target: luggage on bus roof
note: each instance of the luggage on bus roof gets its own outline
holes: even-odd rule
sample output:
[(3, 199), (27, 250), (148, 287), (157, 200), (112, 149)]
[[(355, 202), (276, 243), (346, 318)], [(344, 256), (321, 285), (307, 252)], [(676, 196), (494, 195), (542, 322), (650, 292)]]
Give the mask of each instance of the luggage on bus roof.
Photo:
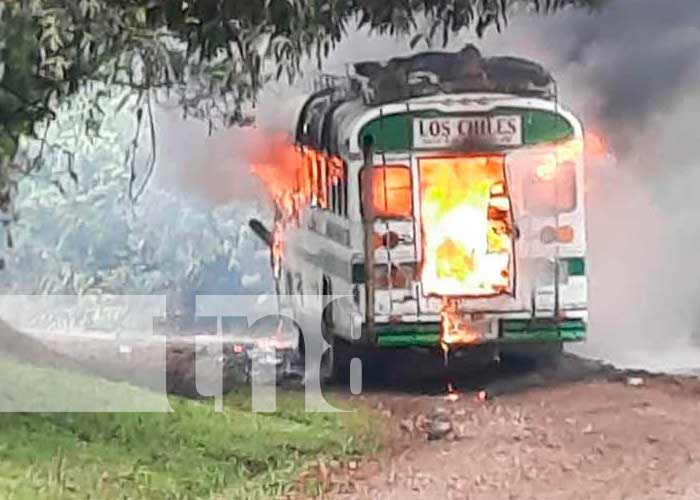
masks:
[(372, 92), (371, 104), (379, 104), (438, 93), (491, 92), (531, 95), (539, 97), (552, 97), (554, 80), (550, 73), (538, 64), (524, 59), (512, 57), (495, 57), (485, 58), (474, 45), (468, 44), (459, 52), (425, 52), (407, 57), (394, 58), (385, 63), (370, 61), (356, 63), (354, 67), (356, 76), (364, 79)]

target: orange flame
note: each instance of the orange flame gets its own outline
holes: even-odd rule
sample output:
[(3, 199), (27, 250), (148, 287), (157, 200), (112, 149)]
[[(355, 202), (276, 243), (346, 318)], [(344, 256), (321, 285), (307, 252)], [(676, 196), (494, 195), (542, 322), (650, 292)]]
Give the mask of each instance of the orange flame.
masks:
[(454, 389), (453, 385), (451, 381), (447, 381), (447, 390), (448, 394), (445, 397), (446, 400), (450, 402), (455, 402), (459, 400), (459, 396), (458, 394)]
[(345, 164), (338, 157), (330, 157), (310, 148), (294, 146), (285, 134), (271, 134), (251, 157), (251, 170), (262, 182), (275, 203), (277, 210), (274, 229), (272, 233), (271, 254), (272, 267), (276, 278), (279, 278), (284, 248), (284, 235), (286, 228), (299, 222), (299, 214), (302, 207), (312, 204), (326, 208), (328, 205), (329, 191), (345, 174)]
[(299, 178), (300, 162), (299, 153), (283, 134), (272, 134), (265, 143), (265, 147), (260, 149), (253, 154), (251, 165), (251, 171), (261, 180), (277, 207), (277, 213), (272, 234), (272, 239), (270, 251), (271, 263), (274, 277), (279, 280), (284, 249), (284, 231), (286, 226), (297, 218), (299, 207), (303, 197), (299, 188)]
[(254, 153), (251, 162), (251, 170), (263, 183), (266, 189), (282, 212), (284, 217), (288, 217), (296, 213), (300, 198), (299, 181), (298, 177), (301, 165), (299, 154), (297, 150), (283, 134), (271, 134), (264, 146)]
[(295, 217), (302, 206), (312, 204), (325, 208), (328, 206), (329, 190), (331, 186), (335, 186), (345, 174), (345, 165), (339, 157), (325, 155), (311, 148), (294, 146), (284, 134), (272, 134), (261, 149), (254, 154), (251, 160), (251, 170), (262, 182), (285, 217)]
[(457, 300), (452, 298), (444, 297), (441, 312), (441, 331), (440, 342), (443, 352), (447, 353), (452, 345), (462, 344), (463, 345), (477, 343), (481, 335), (471, 327), (468, 321), (465, 320), (458, 310)]
[(492, 296), (509, 292), (511, 288), (511, 266), (513, 255), (512, 222), (504, 168), (504, 158), (500, 156), (481, 156), (465, 158), (429, 159), (421, 161), (421, 212), (423, 235), (423, 264), (421, 276), (425, 293), (443, 297), (441, 316), (441, 346), (446, 353), (452, 344), (471, 344), (479, 340), (480, 335), (459, 312), (457, 297)]
[(426, 159), (421, 162), (421, 213), (423, 234), (423, 264), (421, 276), (425, 293), (442, 296), (490, 296), (508, 292), (511, 286), (510, 271), (512, 256), (512, 226), (509, 201), (505, 182), (504, 159), (500, 156), (439, 159)]
[(604, 138), (595, 132), (587, 131), (584, 138), (584, 149), (586, 158), (593, 160), (599, 159), (605, 157), (608, 153), (608, 147)]
[(282, 220), (276, 221), (272, 235), (272, 242), (270, 250), (271, 254), (271, 261), (274, 278), (279, 279), (281, 275), (282, 261), (284, 246), (284, 224)]

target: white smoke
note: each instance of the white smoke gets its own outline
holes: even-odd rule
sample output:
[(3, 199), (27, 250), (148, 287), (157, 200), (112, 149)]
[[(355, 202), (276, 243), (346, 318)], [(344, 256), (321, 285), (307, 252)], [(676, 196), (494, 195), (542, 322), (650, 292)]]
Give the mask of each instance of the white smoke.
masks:
[(489, 35), (484, 44), (485, 50), (520, 55), (541, 61), (553, 71), (559, 82), (561, 100), (583, 118), (584, 124), (606, 136), (617, 159), (615, 165), (589, 166), (587, 191), (590, 287), (590, 338), (579, 351), (620, 364), (655, 369), (681, 369), (700, 364), (698, 345), (700, 292), (698, 263), (695, 249), (700, 241), (700, 222), (694, 189), (700, 180), (700, 164), (696, 150), (697, 112), (700, 108), (700, 4), (693, 0), (680, 0), (662, 3), (649, 0), (616, 1), (598, 14), (572, 13), (556, 17), (517, 19), (502, 36)]

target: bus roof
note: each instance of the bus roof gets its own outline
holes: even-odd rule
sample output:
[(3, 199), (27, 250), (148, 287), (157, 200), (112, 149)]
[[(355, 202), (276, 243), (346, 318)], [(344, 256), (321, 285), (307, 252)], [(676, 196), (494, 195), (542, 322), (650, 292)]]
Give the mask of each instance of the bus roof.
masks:
[(472, 93), (502, 94), (551, 100), (556, 97), (554, 81), (550, 73), (540, 65), (524, 59), (511, 57), (483, 57), (474, 45), (469, 44), (458, 52), (424, 52), (409, 57), (393, 58), (386, 62), (366, 61), (354, 64), (351, 73), (345, 77), (323, 75), (318, 82), (320, 89), (309, 97), (300, 112), (295, 132), (296, 142), (335, 154), (338, 150), (338, 121), (344, 121), (348, 112), (353, 114), (368, 111), (373, 108), (427, 96)]

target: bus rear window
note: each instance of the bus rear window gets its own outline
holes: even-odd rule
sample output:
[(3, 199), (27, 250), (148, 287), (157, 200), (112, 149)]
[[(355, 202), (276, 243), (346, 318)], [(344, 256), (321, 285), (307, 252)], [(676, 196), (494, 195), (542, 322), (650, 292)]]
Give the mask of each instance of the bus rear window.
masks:
[(568, 162), (558, 164), (552, 162), (541, 162), (535, 166), (529, 177), (529, 182), (526, 188), (526, 206), (527, 210), (538, 216), (553, 216), (559, 213), (571, 212), (576, 209), (576, 167), (574, 163)]
[(406, 166), (400, 165), (385, 165), (383, 166), (367, 167), (361, 171), (361, 182), (363, 197), (363, 205), (366, 215), (370, 214), (374, 217), (383, 218), (411, 218), (413, 213), (411, 170)]

